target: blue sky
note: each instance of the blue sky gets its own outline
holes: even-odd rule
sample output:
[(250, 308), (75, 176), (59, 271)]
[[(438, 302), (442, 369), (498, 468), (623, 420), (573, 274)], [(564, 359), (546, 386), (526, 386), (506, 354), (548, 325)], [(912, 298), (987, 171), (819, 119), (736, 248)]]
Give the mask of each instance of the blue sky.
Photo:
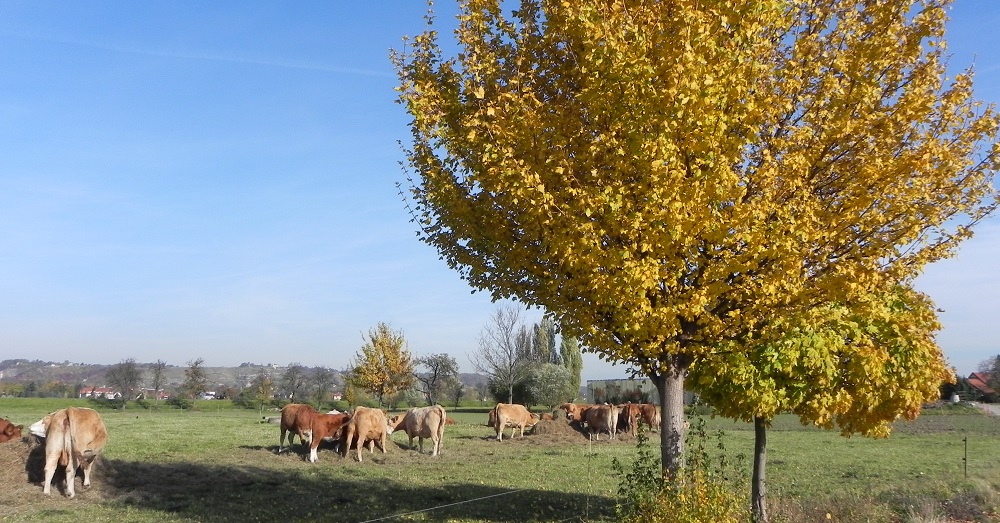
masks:
[[(368, 2), (61, 2), (0, 0), (0, 291), (0, 357), (111, 364), (129, 358), (181, 365), (200, 356), (209, 365), (234, 365), (244, 362), (317, 365), (343, 369), (362, 345), (362, 334), (382, 320), (403, 331), (414, 354), (451, 352), (466, 371), (479, 334), (495, 307), (484, 293), (473, 293), (415, 234), (395, 185), (402, 178), (400, 140), (407, 140), (406, 115), (394, 102), (396, 81), (387, 51), (423, 28), (424, 3), (416, 0)], [(957, 258), (929, 268), (917, 283), (945, 311), (939, 341), (960, 373), (970, 373), (979, 361), (1000, 352), (1000, 279), (995, 271), (1000, 253), (1000, 218), (987, 220)], [(1000, 2), (960, 0), (953, 10), (948, 39), (955, 71), (975, 62), (977, 95), (988, 102), (1000, 102)], [(585, 356), (584, 379), (623, 377), (624, 370)], [(453, 2), (441, 0), (436, 7), (441, 24), (452, 24)], [(536, 322), (539, 312), (529, 310), (524, 318)]]

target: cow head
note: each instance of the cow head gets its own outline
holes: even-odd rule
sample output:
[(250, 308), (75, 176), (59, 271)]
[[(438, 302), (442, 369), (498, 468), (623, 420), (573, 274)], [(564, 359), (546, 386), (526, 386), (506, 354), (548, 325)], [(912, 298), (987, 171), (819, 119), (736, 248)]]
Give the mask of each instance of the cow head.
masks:
[(387, 419), (386, 434), (387, 436), (392, 434), (403, 420), (405, 414), (398, 414)]
[(30, 433), (38, 437), (42, 438), (46, 437), (48, 428), (52, 418), (52, 414), (48, 414), (42, 419), (32, 424), (29, 428)]

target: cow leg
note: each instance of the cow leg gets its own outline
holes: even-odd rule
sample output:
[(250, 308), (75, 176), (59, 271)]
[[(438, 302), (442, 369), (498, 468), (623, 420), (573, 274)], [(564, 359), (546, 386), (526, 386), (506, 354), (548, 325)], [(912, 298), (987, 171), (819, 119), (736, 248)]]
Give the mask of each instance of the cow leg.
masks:
[[(283, 426), (280, 430), (279, 446), (278, 451), (279, 455), (283, 451), (283, 446), (286, 436), (286, 430)], [(295, 436), (289, 436), (289, 446), (291, 446), (291, 438)]]
[(418, 437), (419, 447), (419, 453), (423, 454), (423, 443), (424, 439), (421, 435), (421, 437)]
[(66, 467), (66, 494), (68, 498), (73, 499), (75, 496), (75, 485), (76, 469), (78, 465), (77, 461), (72, 454), (69, 459), (69, 462)]
[(46, 461), (44, 469), (45, 473), (45, 478), (43, 486), (43, 494), (50, 495), (52, 481), (58, 462), (59, 457), (57, 453), (56, 455), (46, 455)]
[(408, 448), (412, 449), (414, 448), (413, 441), (414, 437), (409, 435), (408, 436), (409, 440), (408, 444)]
[(96, 455), (92, 451), (88, 450), (83, 453), (80, 465), (83, 472), (83, 486), (88, 489), (91, 485), (90, 478), (92, 465)]

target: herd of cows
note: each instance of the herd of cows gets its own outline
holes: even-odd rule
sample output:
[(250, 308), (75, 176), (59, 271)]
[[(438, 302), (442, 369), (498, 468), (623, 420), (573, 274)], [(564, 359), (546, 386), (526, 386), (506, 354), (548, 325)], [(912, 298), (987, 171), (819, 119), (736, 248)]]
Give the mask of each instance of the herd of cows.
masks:
[[(381, 409), (357, 406), (350, 414), (336, 411), (321, 414), (307, 404), (288, 404), (281, 411), (278, 453), (283, 452), (287, 434), (289, 448), (293, 443), (293, 439), (297, 434), (301, 445), (309, 445), (309, 461), (314, 463), (318, 460), (317, 453), (321, 441), (333, 441), (336, 449), (345, 458), (354, 447), (358, 462), (363, 460), (361, 450), (366, 445), (372, 454), (376, 445), (384, 454), (387, 437), (396, 431), (404, 431), (409, 439), (408, 447), (413, 448), (413, 438), (419, 438), (419, 451), (423, 453), (423, 440), (428, 437), (433, 444), (431, 455), (436, 456), (439, 452), (444, 433), (444, 427), (451, 422), (442, 406), (414, 407), (403, 413), (389, 418)], [(588, 433), (591, 439), (598, 439), (603, 431), (613, 440), (619, 431), (633, 434), (641, 421), (654, 430), (660, 425), (659, 409), (653, 404), (587, 405), (564, 403), (558, 407), (569, 423)], [(499, 403), (490, 411), (487, 424), (495, 429), (497, 441), (502, 441), (504, 429), (511, 428), (511, 439), (516, 429), (523, 438), (525, 428), (529, 429), (543, 419), (553, 420), (552, 414), (537, 415), (523, 405)]]
[[(438, 456), (446, 424), (454, 423), (441, 405), (411, 408), (404, 413), (390, 417), (381, 409), (357, 406), (350, 413), (335, 411), (320, 413), (307, 404), (288, 404), (281, 410), (278, 454), (284, 452), (286, 435), (290, 449), (295, 436), (299, 437), (300, 444), (309, 448), (309, 462), (316, 463), (320, 441), (333, 441), (337, 452), (346, 458), (352, 448), (356, 450), (357, 461), (362, 462), (362, 449), (366, 446), (372, 454), (376, 446), (385, 454), (388, 436), (397, 431), (403, 431), (409, 438), (408, 447), (413, 448), (413, 439), (418, 438), (419, 452), (423, 453), (424, 438), (432, 440), (431, 456)], [(45, 473), (42, 493), (50, 495), (52, 479), (59, 467), (65, 468), (66, 484), (65, 493), (70, 499), (76, 495), (74, 486), (77, 469), (83, 472), (83, 487), (89, 487), (92, 464), (107, 442), (107, 430), (99, 413), (91, 408), (71, 407), (53, 412), (29, 427), (30, 434), (44, 439)], [(613, 440), (619, 432), (634, 432), (641, 421), (655, 431), (660, 422), (659, 408), (652, 404), (594, 405), (564, 403), (557, 408), (568, 422), (594, 439), (604, 432)], [(503, 429), (519, 430), (521, 435), (543, 419), (553, 420), (553, 414), (533, 414), (524, 405), (499, 403), (489, 412), (488, 425), (495, 429), (497, 441), (503, 441)], [(21, 439), (24, 427), (0, 418), (0, 443)]]

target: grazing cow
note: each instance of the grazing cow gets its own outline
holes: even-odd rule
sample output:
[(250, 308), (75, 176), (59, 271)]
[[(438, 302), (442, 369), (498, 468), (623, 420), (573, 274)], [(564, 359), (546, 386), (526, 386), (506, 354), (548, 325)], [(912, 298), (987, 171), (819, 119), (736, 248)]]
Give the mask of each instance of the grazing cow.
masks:
[(15, 425), (6, 419), (0, 419), (0, 443), (2, 443), (13, 440), (18, 440), (22, 438), (22, 433), (23, 425)]
[(490, 419), (496, 431), (498, 441), (502, 441), (503, 428), (507, 427), (511, 427), (511, 438), (513, 437), (514, 429), (517, 428), (520, 430), (520, 436), (523, 437), (525, 428), (533, 427), (539, 420), (539, 415), (529, 412), (525, 406), (518, 404), (509, 404), (499, 403), (491, 410)]
[(369, 451), (374, 454), (374, 444), (379, 446), (383, 454), (386, 453), (386, 442), (387, 436), (393, 430), (389, 426), (384, 412), (380, 409), (357, 406), (353, 411), (350, 419), (343, 429), (340, 443), (342, 455), (346, 457), (351, 447), (356, 445), (357, 453), (357, 461), (362, 462), (362, 449), (365, 443), (369, 443)]
[(449, 417), (448, 416), (445, 420), (445, 424), (448, 425), (454, 425), (456, 424), (455, 420)]
[(313, 418), (311, 426), (310, 456), (309, 461), (314, 464), (318, 459), (317, 454), (320, 443), (322, 440), (331, 441), (340, 439), (343, 427), (350, 419), (350, 415), (345, 413), (329, 414), (317, 413)]
[(317, 413), (311, 405), (291, 403), (284, 406), (281, 411), (280, 434), (278, 451), (279, 455), (283, 450), (284, 441), (286, 436), (286, 432), (291, 432), (288, 436), (288, 444), (291, 448), (295, 435), (299, 435), (300, 444), (304, 446), (311, 441), (312, 422), (314, 417)]
[(413, 439), (418, 437), (419, 447), (419, 452), (423, 453), (423, 438), (430, 438), (432, 442), (432, 456), (437, 456), (439, 452), (441, 441), (443, 437), (446, 414), (445, 409), (440, 405), (418, 408), (411, 408), (404, 414), (397, 415), (390, 418), (388, 424), (392, 431), (404, 430), (409, 439), (408, 447), (413, 448)]
[(609, 433), (609, 439), (615, 439), (617, 432), (617, 427), (619, 415), (618, 408), (613, 405), (596, 405), (586, 410), (585, 416), (589, 431), (590, 439), (599, 439), (600, 432), (605, 431)]
[(618, 430), (622, 432), (627, 432), (634, 436), (636, 433), (637, 425), (640, 418), (640, 408), (638, 404), (629, 402), (619, 406), (620, 412), (619, 417)]
[(644, 422), (649, 426), (651, 431), (658, 431), (660, 426), (661, 420), (660, 410), (655, 404), (643, 403), (638, 405), (643, 423)]
[(77, 466), (83, 470), (83, 487), (90, 487), (91, 465), (106, 443), (107, 437), (106, 428), (100, 416), (94, 409), (71, 407), (50, 414), (29, 427), (32, 434), (45, 438), (45, 476), (43, 494), (50, 494), (51, 482), (57, 466), (64, 466), (66, 473), (66, 494), (70, 499), (75, 496), (75, 478)]

